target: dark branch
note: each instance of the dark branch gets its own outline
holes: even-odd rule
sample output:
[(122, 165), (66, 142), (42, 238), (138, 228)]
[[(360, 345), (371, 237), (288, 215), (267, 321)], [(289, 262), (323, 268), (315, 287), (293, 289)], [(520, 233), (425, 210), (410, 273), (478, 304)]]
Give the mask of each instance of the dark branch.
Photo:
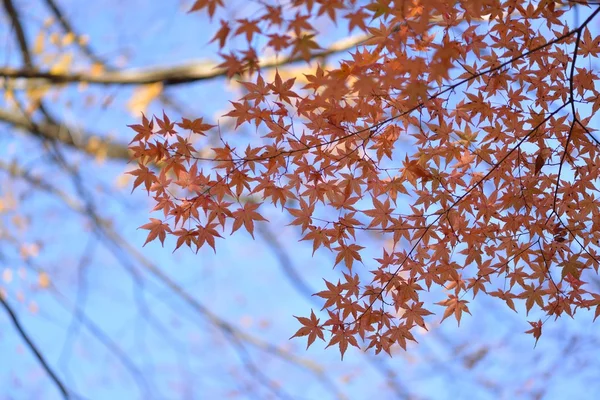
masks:
[[(74, 29), (70, 22), (65, 17), (63, 12), (54, 0), (44, 0), (44, 1), (65, 32), (74, 34), (75, 36), (79, 36)], [(96, 55), (90, 47), (90, 46), (84, 43), (78, 43), (79, 47), (88, 58), (95, 62), (99, 64), (105, 65), (107, 63)]]
[(6, 11), (12, 24), (19, 46), (24, 63), (27, 68), (33, 68), (33, 64), (32, 59), (30, 53), (28, 49), (27, 41), (24, 30), (22, 26), (18, 12), (14, 6), (12, 0), (3, 0), (3, 4)]
[(44, 357), (23, 328), (15, 312), (2, 296), (0, 294), (0, 303), (4, 308), (18, 333), (25, 342), (49, 377), (54, 382), (64, 399), (69, 399), (70, 397), (69, 393), (64, 384), (48, 364)]

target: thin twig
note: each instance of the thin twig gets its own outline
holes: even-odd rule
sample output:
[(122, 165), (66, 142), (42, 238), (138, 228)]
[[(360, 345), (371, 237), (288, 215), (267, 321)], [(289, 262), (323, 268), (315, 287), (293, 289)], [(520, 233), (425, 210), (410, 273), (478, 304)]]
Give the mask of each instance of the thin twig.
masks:
[(8, 304), (2, 295), (0, 295), (0, 302), (7, 313), (13, 325), (21, 337), (25, 342), (47, 374), (57, 387), (63, 398), (68, 400), (70, 397), (69, 392), (65, 385), (49, 365), (37, 347), (29, 336), (25, 331), (12, 307)]

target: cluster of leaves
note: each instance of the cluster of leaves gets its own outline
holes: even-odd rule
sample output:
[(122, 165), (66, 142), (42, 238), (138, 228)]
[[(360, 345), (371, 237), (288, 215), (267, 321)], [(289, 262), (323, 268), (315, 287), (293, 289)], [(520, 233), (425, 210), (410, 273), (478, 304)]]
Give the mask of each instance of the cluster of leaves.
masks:
[[(261, 2), (257, 18), (223, 21), (214, 39), (223, 49), (232, 37), (245, 36), (248, 48), (222, 54), (229, 76), (243, 75), (245, 94), (225, 116), (236, 119), (235, 126), (253, 126), (262, 136), (240, 151), (239, 137), (227, 142), (212, 124), (184, 119), (174, 124), (167, 116), (143, 119), (130, 146), (138, 163), (134, 187), (143, 184), (164, 216), (143, 226), (150, 231), (148, 241), (176, 235), (178, 246), (212, 246), (225, 230), (235, 231), (243, 226), (252, 235), (255, 221), (265, 221), (258, 207), (269, 202), (286, 212), (315, 250), (326, 247), (345, 270), (339, 282), (326, 282), (326, 289), (317, 295), (325, 299), (326, 319), (298, 317), (302, 327), (294, 336), (308, 336), (308, 344), (329, 334), (329, 345), (338, 345), (343, 357), (348, 345), (359, 347), (359, 338), (378, 353), (414, 340), (414, 328), (424, 327), (432, 305), (421, 299), (432, 286), (445, 288), (446, 297), (435, 304), (444, 308), (443, 319), (452, 316), (459, 322), (463, 313), (469, 312), (467, 296), (484, 293), (500, 299), (516, 312), (515, 301), (523, 301), (527, 312), (534, 308), (547, 319), (595, 307), (596, 318), (600, 313), (600, 296), (585, 279), (598, 272), (600, 217), (597, 203), (600, 142), (589, 125), (600, 105), (599, 78), (589, 62), (598, 55), (600, 38), (592, 36), (587, 26), (600, 12), (600, 8), (582, 1), (557, 4), (550, 0), (531, 2), (490, 0), (412, 1), (294, 0), (284, 7)], [(276, 73), (272, 80), (265, 80), (252, 44), (262, 41), (280, 56), (309, 58), (320, 46), (316, 21), (347, 19), (349, 30), (358, 29), (369, 37), (335, 68), (316, 65), (303, 86)], [(368, 279), (362, 268), (362, 238), (373, 231), (388, 239)], [(206, 135), (218, 135), (223, 146), (213, 148), (211, 156), (201, 156), (194, 144)], [(224, 4), (219, 0), (197, 0), (192, 9), (214, 15)], [(528, 332), (539, 338), (543, 323), (540, 318)], [(584, 14), (577, 26), (567, 16)]]

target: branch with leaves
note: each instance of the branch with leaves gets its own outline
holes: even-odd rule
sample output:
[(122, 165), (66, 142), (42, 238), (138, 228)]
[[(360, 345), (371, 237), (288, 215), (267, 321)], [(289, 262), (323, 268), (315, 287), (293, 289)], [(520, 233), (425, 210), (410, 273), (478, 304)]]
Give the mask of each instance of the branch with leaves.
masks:
[[(216, 133), (203, 119), (173, 121), (166, 115), (144, 119), (132, 127), (135, 133), (131, 149), (138, 161), (133, 188), (141, 186), (154, 198), (160, 217), (145, 225), (149, 240), (175, 236), (178, 244), (198, 249), (207, 244), (214, 249), (225, 230), (237, 231), (242, 226), (252, 235), (256, 224), (265, 220), (261, 207), (269, 203), (282, 207), (316, 251), (324, 247), (335, 255), (334, 265), (344, 265), (343, 280), (316, 294), (326, 300), (324, 322), (311, 310), (310, 317), (297, 317), (302, 326), (294, 336), (308, 336), (309, 345), (319, 338), (339, 347), (342, 355), (361, 338), (367, 348), (390, 353), (393, 345), (405, 348), (417, 328), (426, 329), (434, 305), (443, 307), (442, 321), (452, 315), (460, 324), (463, 313), (470, 313), (466, 294), (489, 293), (514, 309), (514, 299), (524, 299), (527, 313), (535, 306), (548, 318), (595, 307), (597, 316), (600, 304), (581, 276), (598, 272), (599, 237), (594, 193), (600, 192), (594, 167), (600, 154), (591, 121), (600, 104), (596, 84), (600, 75), (579, 63), (579, 59), (596, 57), (598, 39), (587, 28), (600, 12), (595, 6), (582, 23), (572, 29), (563, 17), (569, 11), (578, 10), (585, 2), (558, 7), (553, 1), (523, 6), (506, 2), (495, 8), (430, 3), (430, 9), (410, 4), (396, 9), (379, 5), (321, 5), (318, 11), (301, 1), (275, 11), (265, 5), (263, 20), (272, 22), (261, 29), (257, 20), (222, 21), (218, 37), (224, 47), (231, 33), (247, 32), (243, 59), (223, 55), (229, 70), (253, 64), (252, 39), (257, 34), (274, 39), (266, 46), (303, 54), (319, 46), (311, 32), (319, 16), (326, 15), (334, 22), (342, 8), (353, 25), (370, 35), (338, 68), (316, 67), (303, 86), (276, 73), (273, 79), (258, 74), (241, 83), (247, 91), (225, 116), (235, 120), (236, 126), (252, 125), (262, 130), (260, 144), (222, 141), (211, 157), (200, 156), (187, 135), (199, 140)], [(392, 244), (376, 262), (372, 280), (364, 281), (357, 268), (365, 265), (360, 231), (380, 232)], [(434, 286), (447, 291), (440, 301), (428, 305), (421, 297)], [(215, 8), (200, 0), (191, 8), (213, 15)], [(235, 198), (260, 195), (263, 200), (250, 207)], [(533, 31), (519, 28), (524, 24), (545, 23), (548, 30)], [(400, 137), (409, 137), (414, 150), (398, 150)], [(158, 175), (145, 166), (158, 160), (166, 160)], [(442, 10), (437, 33), (431, 34), (431, 19)], [(534, 322), (528, 332), (540, 337), (542, 322)], [(498, 288), (503, 279), (511, 282), (509, 290)], [(287, 41), (277, 40), (283, 32), (293, 32)], [(301, 30), (292, 16), (303, 14)], [(319, 215), (328, 211), (338, 216), (327, 220)], [(575, 180), (564, 181), (565, 169)], [(592, 110), (583, 118), (583, 104)], [(561, 271), (560, 282), (552, 274)], [(367, 24), (369, 17), (379, 24)]]

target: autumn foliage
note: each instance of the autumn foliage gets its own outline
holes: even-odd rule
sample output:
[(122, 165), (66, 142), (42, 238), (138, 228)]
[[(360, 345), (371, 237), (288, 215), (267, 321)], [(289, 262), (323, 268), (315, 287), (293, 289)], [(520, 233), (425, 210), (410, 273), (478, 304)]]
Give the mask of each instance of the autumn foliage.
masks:
[[(244, 96), (233, 102), (225, 117), (256, 134), (249, 138), (222, 131), (218, 121), (172, 120), (166, 115), (141, 118), (130, 147), (137, 164), (134, 187), (142, 187), (156, 200), (155, 215), (143, 228), (149, 230), (148, 241), (174, 236), (177, 246), (218, 248), (218, 239), (242, 229), (253, 235), (256, 224), (267, 222), (261, 213), (270, 203), (282, 211), (315, 251), (323, 247), (332, 253), (333, 265), (342, 269), (339, 282), (328, 282), (318, 296), (324, 300), (325, 314), (297, 318), (301, 326), (294, 336), (307, 336), (309, 345), (318, 338), (344, 353), (349, 346), (372, 348), (378, 353), (414, 340), (414, 328), (426, 328), (434, 313), (460, 322), (473, 296), (492, 295), (516, 312), (518, 303), (544, 317), (530, 323), (530, 332), (537, 340), (547, 319), (587, 309), (600, 316), (600, 294), (587, 282), (597, 274), (600, 233), (599, 192), (600, 142), (591, 122), (600, 107), (599, 77), (594, 67), (600, 48), (600, 37), (594, 37), (587, 26), (598, 18), (600, 6), (583, 1), (417, 0), (293, 0), (284, 6), (274, 1), (255, 3), (258, 11), (245, 19), (221, 20), (213, 40), (221, 48), (222, 68), (243, 86)], [(332, 68), (313, 56), (327, 47), (327, 39), (318, 29), (326, 23), (346, 24), (350, 33), (364, 33), (365, 39)], [(311, 72), (296, 80), (278, 71), (270, 76), (262, 71), (259, 52), (308, 61)], [(366, 236), (376, 233), (382, 238), (380, 256), (374, 260), (363, 257)], [(226, 5), (220, 0), (197, 0), (190, 11), (216, 15)], [(432, 287), (444, 288), (445, 296), (434, 304), (422, 299)], [(200, 152), (215, 137), (221, 145)]]

